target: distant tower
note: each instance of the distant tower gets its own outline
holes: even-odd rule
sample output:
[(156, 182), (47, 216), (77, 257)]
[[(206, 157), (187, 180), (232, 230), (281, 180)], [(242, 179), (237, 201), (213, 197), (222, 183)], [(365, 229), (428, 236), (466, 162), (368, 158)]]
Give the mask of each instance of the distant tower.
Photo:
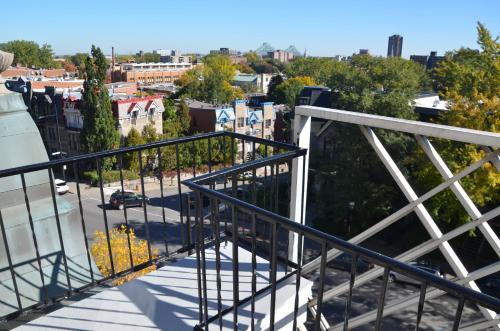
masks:
[(399, 35), (393, 35), (389, 37), (387, 57), (401, 57), (402, 51), (403, 37)]
[(307, 50), (305, 47), (304, 54), (304, 58), (308, 57), (307, 56)]

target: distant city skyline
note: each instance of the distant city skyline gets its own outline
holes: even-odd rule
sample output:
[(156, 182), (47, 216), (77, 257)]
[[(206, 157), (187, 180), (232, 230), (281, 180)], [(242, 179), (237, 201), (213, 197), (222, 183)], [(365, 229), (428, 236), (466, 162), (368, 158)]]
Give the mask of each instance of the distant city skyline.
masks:
[(14, 6), (9, 6), (2, 20), (3, 27), (0, 31), (0, 43), (17, 39), (32, 40), (40, 44), (49, 43), (57, 56), (89, 51), (92, 44), (99, 46), (106, 54), (110, 54), (113, 45), (117, 54), (133, 54), (141, 50), (148, 52), (158, 49), (175, 49), (185, 52), (207, 53), (212, 49), (224, 47), (245, 52), (256, 49), (265, 41), (277, 49), (284, 49), (294, 44), (301, 54), (307, 48), (307, 54), (313, 56), (350, 55), (367, 48), (372, 55), (386, 56), (388, 36), (396, 34), (404, 37), (402, 56), (406, 58), (413, 54), (427, 54), (436, 50), (441, 56), (444, 52), (463, 47), (477, 48), (476, 22), (481, 20), (495, 37), (500, 33), (500, 0), (458, 1), (435, 1), (421, 0), (418, 4), (395, 0), (373, 1), (369, 3), (330, 1), (320, 1), (311, 6), (299, 1), (278, 2), (254, 1), (250, 4), (224, 0), (207, 2), (195, 1), (185, 4), (178, 2), (142, 1), (139, 6), (137, 2), (121, 1), (118, 5), (111, 1), (88, 0), (83, 3), (74, 3), (58, 0), (47, 2), (26, 0)]

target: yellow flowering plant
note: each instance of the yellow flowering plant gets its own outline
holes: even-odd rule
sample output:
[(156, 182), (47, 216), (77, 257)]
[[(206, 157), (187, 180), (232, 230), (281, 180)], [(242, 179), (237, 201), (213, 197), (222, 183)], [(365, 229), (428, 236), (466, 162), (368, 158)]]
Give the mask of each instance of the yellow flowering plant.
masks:
[[(147, 240), (137, 239), (133, 228), (127, 228), (124, 224), (118, 228), (113, 228), (109, 233), (109, 238), (113, 259), (115, 273), (127, 270), (132, 267), (130, 260), (130, 252), (131, 252), (134, 267), (135, 266), (148, 262), (149, 258), (148, 251), (148, 245)], [(111, 261), (110, 261), (106, 232), (96, 231), (94, 240), (91, 248), (91, 252), (97, 266), (104, 277), (108, 277), (112, 274)], [(136, 271), (114, 280), (114, 285), (119, 285), (155, 270), (157, 265), (151, 265), (141, 270)], [(152, 259), (156, 258), (159, 253), (157, 249), (152, 248)], [(130, 251), (128, 243), (130, 239)]]

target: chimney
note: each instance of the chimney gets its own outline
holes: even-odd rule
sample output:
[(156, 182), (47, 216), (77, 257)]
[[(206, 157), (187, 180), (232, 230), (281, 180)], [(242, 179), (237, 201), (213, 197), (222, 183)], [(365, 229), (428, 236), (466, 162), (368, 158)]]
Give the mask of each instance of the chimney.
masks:
[(111, 67), (112, 65), (111, 72), (111, 83), (115, 82), (114, 81), (114, 73), (115, 63), (115, 59), (114, 46), (112, 46), (112, 60)]

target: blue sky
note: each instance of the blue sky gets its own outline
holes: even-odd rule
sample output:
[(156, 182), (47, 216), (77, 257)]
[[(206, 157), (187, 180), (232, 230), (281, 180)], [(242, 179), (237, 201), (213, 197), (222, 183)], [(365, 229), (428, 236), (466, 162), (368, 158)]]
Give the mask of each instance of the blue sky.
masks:
[(204, 53), (220, 47), (227, 47), (244, 51), (257, 48), (264, 41), (279, 49), (283, 49), (292, 44), (311, 55), (329, 56), (338, 54), (349, 55), (356, 52), (361, 48), (368, 48), (373, 55), (386, 55), (388, 35), (399, 34), (404, 35), (403, 56), (408, 58), (410, 54), (427, 54), (433, 49), (441, 53), (464, 46), (476, 47), (476, 21), (482, 21), (496, 37), (500, 32), (500, 0), (421, 0), (417, 1), (395, 0), (358, 0), (262, 1), (196, 0), (184, 1), (120, 0), (50, 1), (24, 0), (4, 9), (0, 31), (0, 43), (15, 39), (24, 39), (51, 44), (57, 54), (69, 54), (89, 50), (92, 43), (100, 46), (106, 53), (110, 53), (113, 44), (119, 54), (135, 53), (140, 49), (147, 51), (161, 48)]

